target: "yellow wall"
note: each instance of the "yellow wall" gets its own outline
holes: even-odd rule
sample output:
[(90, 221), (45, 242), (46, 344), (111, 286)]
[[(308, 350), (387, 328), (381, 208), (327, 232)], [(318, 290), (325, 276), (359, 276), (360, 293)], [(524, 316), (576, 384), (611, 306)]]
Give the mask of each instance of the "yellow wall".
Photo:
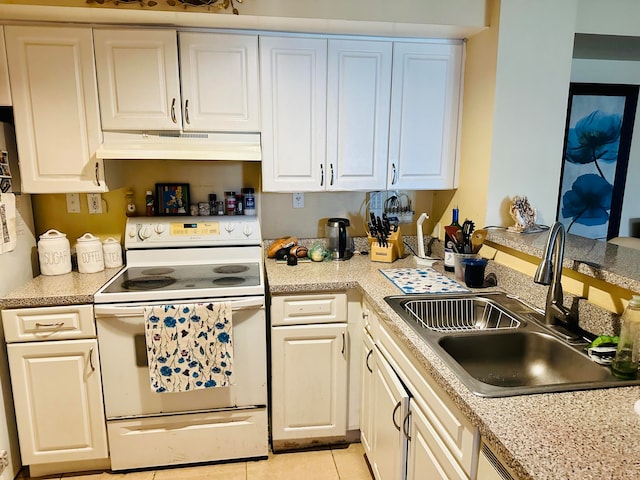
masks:
[(468, 39), (466, 47), (466, 57), (464, 83), (462, 126), (459, 185), (455, 192), (447, 191), (434, 193), (434, 218), (439, 218), (443, 226), (451, 223), (451, 209), (457, 205), (460, 210), (460, 220), (471, 219), (480, 227), (485, 225), (487, 202), (487, 193), (491, 160), (492, 121), (495, 93), (499, 21), (499, 0), (491, 0), (489, 4), (490, 18), (490, 28)]
[[(571, 270), (563, 269), (562, 285), (565, 292), (587, 299), (591, 303), (614, 313), (621, 314), (630, 298), (637, 292), (622, 288)], [(505, 247), (493, 244), (484, 244), (481, 251), (482, 255), (510, 268), (529, 275), (532, 279), (540, 262), (539, 258)]]

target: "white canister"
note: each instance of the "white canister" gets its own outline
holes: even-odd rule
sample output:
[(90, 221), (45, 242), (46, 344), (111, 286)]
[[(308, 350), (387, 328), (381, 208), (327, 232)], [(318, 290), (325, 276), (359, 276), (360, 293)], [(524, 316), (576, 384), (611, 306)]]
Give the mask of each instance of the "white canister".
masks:
[(105, 266), (102, 245), (98, 238), (89, 233), (86, 233), (77, 239), (76, 247), (76, 251), (78, 266), (79, 273), (93, 273), (103, 271)]
[(104, 262), (106, 268), (115, 268), (123, 266), (122, 252), (121, 245), (114, 237), (109, 237), (104, 240), (102, 246), (103, 250)]
[(65, 234), (54, 229), (50, 229), (39, 237), (38, 246), (37, 244), (41, 275), (59, 275), (71, 272), (72, 268), (71, 264), (70, 243)]

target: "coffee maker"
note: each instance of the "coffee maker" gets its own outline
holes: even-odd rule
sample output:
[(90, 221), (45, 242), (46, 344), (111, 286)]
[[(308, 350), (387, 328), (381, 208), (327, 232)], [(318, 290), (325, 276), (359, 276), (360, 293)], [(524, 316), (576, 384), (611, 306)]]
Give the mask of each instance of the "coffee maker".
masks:
[(350, 258), (353, 254), (352, 240), (350, 238), (346, 228), (350, 226), (349, 220), (345, 218), (329, 218), (326, 227), (326, 235), (328, 239), (328, 249), (332, 259), (335, 260), (345, 260)]

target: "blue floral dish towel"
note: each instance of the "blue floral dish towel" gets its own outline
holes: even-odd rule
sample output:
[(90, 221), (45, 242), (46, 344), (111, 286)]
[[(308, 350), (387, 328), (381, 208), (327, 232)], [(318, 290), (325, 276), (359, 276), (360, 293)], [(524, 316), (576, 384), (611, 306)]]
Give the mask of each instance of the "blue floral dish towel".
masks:
[(216, 387), (227, 387), (233, 384), (232, 377), (233, 348), (232, 333), (232, 311), (230, 302), (215, 303), (149, 306), (144, 308), (146, 344), (151, 386), (152, 391), (159, 393), (168, 392), (186, 392), (196, 389)]

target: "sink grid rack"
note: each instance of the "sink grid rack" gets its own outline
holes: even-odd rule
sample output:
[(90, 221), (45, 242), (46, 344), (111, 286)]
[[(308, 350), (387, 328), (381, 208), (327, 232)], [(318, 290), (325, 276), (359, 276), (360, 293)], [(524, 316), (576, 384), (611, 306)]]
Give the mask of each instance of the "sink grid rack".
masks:
[(512, 315), (488, 300), (479, 298), (469, 298), (467, 299), (449, 299), (409, 300), (404, 304), (404, 308), (417, 322), (422, 327), (433, 331), (449, 333), (454, 332), (505, 329), (512, 329), (520, 327), (520, 321)]

